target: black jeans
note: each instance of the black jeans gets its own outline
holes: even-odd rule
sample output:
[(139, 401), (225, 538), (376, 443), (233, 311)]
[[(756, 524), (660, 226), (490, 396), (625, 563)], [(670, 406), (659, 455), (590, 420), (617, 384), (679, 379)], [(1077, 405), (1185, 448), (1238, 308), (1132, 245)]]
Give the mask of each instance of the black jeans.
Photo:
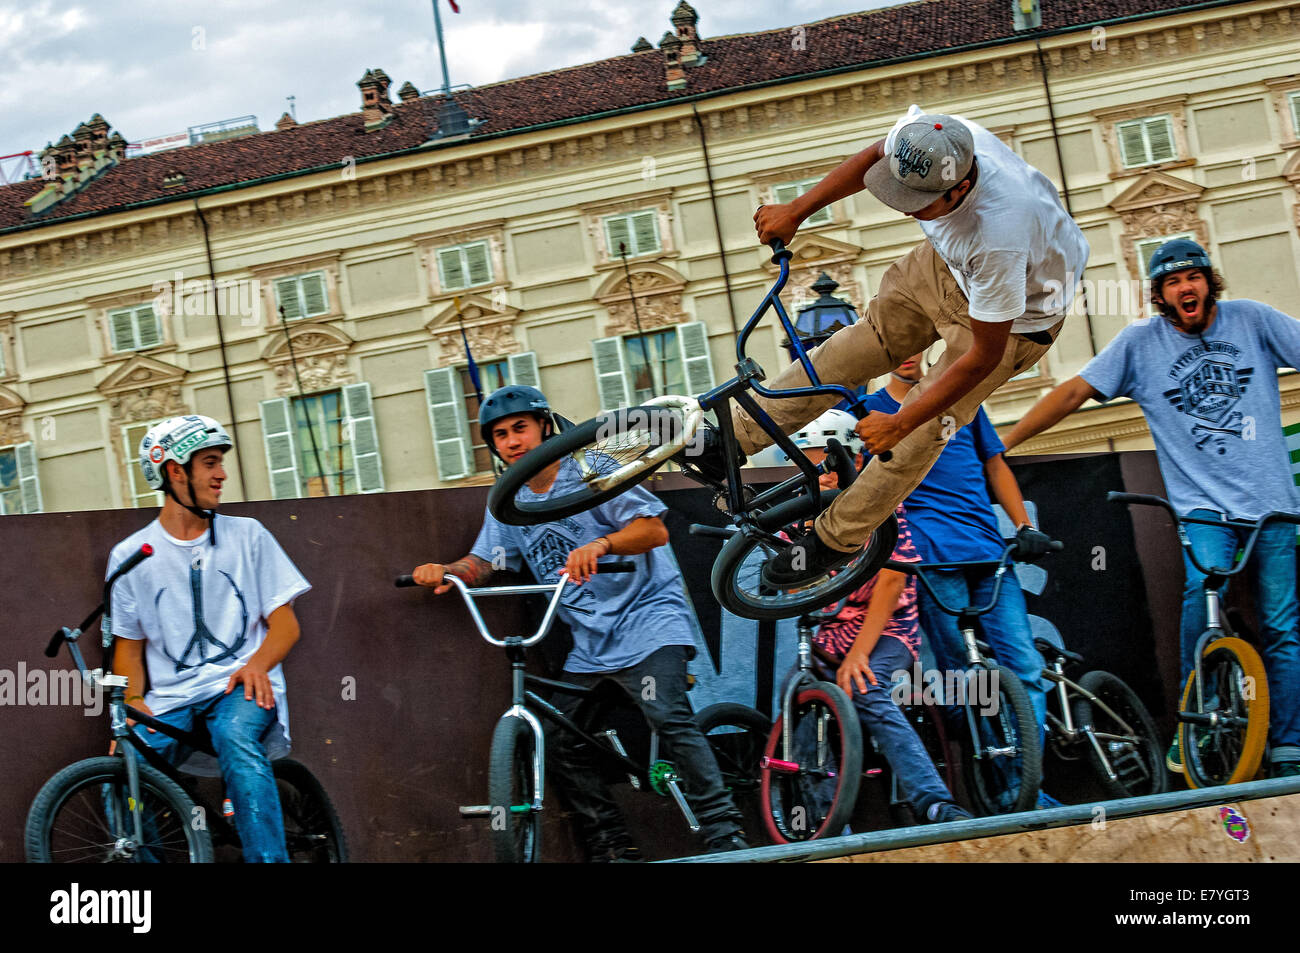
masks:
[[(697, 726), (687, 698), (687, 647), (667, 645), (632, 667), (610, 673), (562, 673), (566, 680), (583, 687), (593, 686), (604, 679), (612, 679), (637, 704), (667, 750), (660, 755), (670, 759), (682, 782), (682, 790), (701, 824), (701, 835), (706, 842), (741, 831), (742, 816), (724, 786), (711, 748)], [(548, 764), (571, 808), (581, 816), (587, 847), (593, 851), (632, 844), (625, 820), (602, 778), (591, 747), (571, 732), (548, 722), (546, 732)], [(558, 692), (551, 702), (564, 714), (572, 719), (583, 698)]]

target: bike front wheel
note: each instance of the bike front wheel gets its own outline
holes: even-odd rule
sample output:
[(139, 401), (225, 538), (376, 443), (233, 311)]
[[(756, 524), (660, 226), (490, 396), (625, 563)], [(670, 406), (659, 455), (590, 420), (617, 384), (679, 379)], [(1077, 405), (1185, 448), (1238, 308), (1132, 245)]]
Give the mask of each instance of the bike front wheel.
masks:
[[(496, 519), (506, 524), (527, 525), (547, 522), (588, 510), (642, 482), (692, 438), (702, 417), (698, 404), (688, 398), (661, 398), (659, 403), (620, 409), (597, 417), (546, 440), (505, 470), (489, 492), (488, 509)], [(558, 463), (560, 468), (554, 480), (563, 488), (540, 496), (526, 486)]]
[(696, 722), (712, 751), (725, 787), (729, 791), (738, 810), (743, 814), (746, 832), (756, 832), (762, 826), (761, 791), (761, 764), (771, 727), (770, 719), (758, 711), (745, 705), (724, 702), (710, 706), (697, 713)]
[[(1037, 805), (1042, 769), (1040, 734), (1029, 697), (1018, 677), (1003, 665), (991, 665), (987, 668), (970, 670), (965, 688), (964, 716), (970, 732), (966, 747), (964, 767), (968, 790), (976, 813), (985, 816), (1031, 810)], [(992, 682), (986, 686), (974, 684), (976, 678), (988, 678)], [(996, 700), (991, 706), (984, 703), (991, 698)], [(996, 694), (991, 690), (996, 683)]]
[[(1104, 671), (1090, 671), (1079, 680), (1079, 688), (1096, 696), (1096, 703), (1083, 696), (1074, 696), (1071, 706), (1075, 726), (1086, 735), (1081, 743), (1102, 787), (1114, 798), (1131, 797), (1159, 793), (1166, 789), (1166, 776), (1159, 736), (1149, 712), (1133, 690), (1119, 678)], [(1101, 748), (1101, 754), (1087, 736), (1090, 731)]]
[[(762, 565), (781, 551), (781, 543), (765, 537), (784, 533), (789, 537), (823, 508), (808, 495), (800, 495), (777, 505), (755, 516), (758, 526), (766, 536), (752, 537), (737, 532), (725, 543), (714, 564), (711, 579), (712, 590), (722, 606), (737, 616), (759, 620), (789, 618), (822, 608), (846, 596), (861, 586), (884, 565), (893, 552), (897, 539), (897, 519), (892, 513), (848, 563), (837, 570), (789, 589), (774, 588), (762, 581)], [(829, 503), (840, 491), (822, 491), (822, 500)]]
[(26, 858), (29, 862), (48, 863), (158, 862), (165, 863), (210, 863), (214, 859), (210, 836), (191, 798), (178, 784), (145, 763), (137, 763), (143, 843), (135, 844), (126, 764), (122, 757), (105, 756), (83, 760), (61, 770), (42, 787), (29, 810), (25, 833)]
[(1181, 721), (1178, 730), (1185, 775), (1188, 785), (1193, 788), (1236, 783), (1252, 779), (1259, 769), (1267, 739), (1269, 720), (1269, 693), (1264, 665), (1257, 652), (1244, 640), (1231, 636), (1209, 641), (1202, 657), (1204, 697), (1198, 706), (1195, 673), (1188, 676), (1179, 711), (1217, 715), (1214, 726)]
[(348, 859), (346, 839), (335, 809), (323, 787), (307, 767), (294, 759), (284, 758), (272, 762), (284, 824), (287, 850), (291, 863), (346, 863)]
[(507, 716), (498, 721), (491, 744), (489, 770), (490, 827), (496, 862), (502, 863), (531, 863), (537, 861), (540, 845), (540, 799), (537, 785), (536, 742), (530, 726), (522, 718)]
[(796, 693), (793, 706), (791, 751), (785, 752), (782, 738), (785, 715), (779, 716), (772, 726), (761, 765), (761, 797), (764, 823), (768, 836), (778, 845), (839, 835), (853, 813), (861, 779), (863, 751), (861, 730), (855, 707), (838, 686), (828, 682), (809, 682)]

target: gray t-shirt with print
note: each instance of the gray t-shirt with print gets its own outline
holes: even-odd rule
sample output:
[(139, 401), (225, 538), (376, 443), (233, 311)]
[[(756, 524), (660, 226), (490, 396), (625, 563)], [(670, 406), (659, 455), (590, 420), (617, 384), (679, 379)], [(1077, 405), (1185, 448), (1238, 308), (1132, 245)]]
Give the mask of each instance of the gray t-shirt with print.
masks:
[(1254, 519), (1272, 510), (1300, 512), (1300, 500), (1293, 480), (1281, 422), (1277, 369), (1300, 366), (1300, 322), (1258, 301), (1218, 301), (1215, 320), (1202, 335), (1188, 335), (1176, 329), (1161, 316), (1147, 318), (1128, 326), (1079, 373), (1105, 400), (1126, 395), (1140, 404), (1152, 432), (1161, 471), (1172, 505), (1182, 514), (1201, 507), (1235, 518)]
[[(567, 586), (558, 611), (573, 633), (574, 646), (564, 666), (567, 671), (582, 673), (614, 672), (634, 665), (665, 646), (694, 646), (695, 639), (681, 576), (670, 553), (657, 548), (638, 556), (617, 557), (636, 565), (631, 573), (599, 573), (582, 586)], [(516, 526), (498, 522), (489, 511), (471, 553), (495, 566), (519, 570), (521, 555), (538, 582), (554, 582), (573, 549), (619, 530), (637, 518), (659, 516), (668, 508), (642, 487), (635, 487), (588, 511), (540, 525)], [(536, 495), (526, 486), (519, 491), (520, 502), (531, 502), (581, 486), (573, 460), (565, 457), (554, 484), (544, 494)]]

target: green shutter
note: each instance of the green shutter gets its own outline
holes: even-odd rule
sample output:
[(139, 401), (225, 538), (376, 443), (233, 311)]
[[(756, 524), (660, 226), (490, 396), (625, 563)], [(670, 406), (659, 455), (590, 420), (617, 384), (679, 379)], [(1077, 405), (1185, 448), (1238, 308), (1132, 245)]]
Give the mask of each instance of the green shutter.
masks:
[(302, 317), (302, 310), (300, 302), (298, 289), (299, 285), (296, 278), (281, 278), (274, 282), (275, 293), (277, 301), (277, 321), (280, 316), (279, 309), (283, 308), (283, 315), (285, 319), (292, 320)]
[(509, 378), (511, 384), (540, 388), (540, 380), (537, 360), (535, 352), (530, 351), (508, 357)]
[(304, 316), (309, 317), (328, 313), (329, 309), (325, 278), (323, 274), (318, 273), (303, 276), (299, 279), (301, 286), (304, 305)]
[(382, 464), (378, 446), (377, 429), (373, 412), (370, 383), (364, 382), (342, 387), (346, 431), (349, 436), (349, 448), (352, 458), (358, 493), (370, 493), (383, 491), (384, 487)]
[(657, 214), (653, 211), (639, 212), (632, 216), (632, 225), (634, 234), (635, 254), (640, 255), (659, 251), (660, 244), (657, 226)]
[(466, 287), (466, 274), (459, 248), (450, 248), (441, 250), (437, 254), (441, 289), (445, 291), (456, 290)]
[(133, 350), (135, 344), (133, 329), (132, 313), (130, 309), (126, 309), (118, 311), (111, 312), (109, 316), (113, 351), (119, 351)]
[(702, 322), (693, 322), (679, 325), (677, 329), (677, 340), (680, 350), (686, 388), (690, 396), (697, 396), (714, 388), (714, 378), (706, 325)]
[(634, 244), (628, 218), (624, 216), (612, 216), (605, 219), (606, 234), (609, 259), (621, 258), (620, 243), (626, 246), (626, 254), (630, 257), (637, 254)]
[(1131, 167), (1146, 164), (1149, 160), (1147, 156), (1146, 142), (1143, 133), (1143, 121), (1120, 123), (1116, 128), (1121, 154), (1122, 163), (1126, 167)]
[(776, 204), (789, 204), (801, 194), (797, 183), (786, 184), (778, 185), (773, 188), (773, 199)]
[(610, 410), (625, 406), (630, 403), (628, 383), (626, 378), (622, 339), (617, 337), (594, 340), (592, 344), (593, 359), (600, 405), (602, 410)]
[(425, 388), (439, 478), (443, 482), (467, 477), (475, 470), (468, 432), (467, 411), (457, 370), (452, 367), (425, 371)]
[(21, 491), (22, 512), (29, 514), (43, 512), (43, 504), (37, 472), (37, 463), (33, 443), (29, 441), (14, 446), (17, 474)]
[(288, 398), (279, 398), (259, 402), (270, 482), (273, 499), (294, 499), (302, 496), (298, 473), (297, 454), (294, 440), (292, 407)]
[(154, 347), (161, 343), (162, 338), (159, 318), (151, 306), (145, 306), (135, 310), (134, 317), (136, 323), (138, 346), (142, 348)]
[(1168, 161), (1177, 158), (1172, 126), (1172, 120), (1168, 117), (1156, 117), (1147, 121), (1146, 128), (1150, 150), (1150, 162), (1156, 162)]
[(487, 283), (492, 280), (492, 274), (487, 243), (483, 242), (469, 245), (464, 248), (465, 259), (467, 264), (468, 280), (468, 285), (478, 285)]

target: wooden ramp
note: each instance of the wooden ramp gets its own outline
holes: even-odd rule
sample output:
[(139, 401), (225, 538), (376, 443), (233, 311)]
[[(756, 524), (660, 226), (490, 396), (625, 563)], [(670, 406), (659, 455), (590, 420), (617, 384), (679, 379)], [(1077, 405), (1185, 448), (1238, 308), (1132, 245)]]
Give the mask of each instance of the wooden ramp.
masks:
[(1300, 862), (1300, 778), (1285, 778), (1207, 789), (1178, 791), (1148, 797), (1066, 806), (1049, 810), (833, 838), (807, 844), (760, 848), (742, 852), (681, 859), (690, 862), (834, 862), (846, 863), (1003, 862)]

